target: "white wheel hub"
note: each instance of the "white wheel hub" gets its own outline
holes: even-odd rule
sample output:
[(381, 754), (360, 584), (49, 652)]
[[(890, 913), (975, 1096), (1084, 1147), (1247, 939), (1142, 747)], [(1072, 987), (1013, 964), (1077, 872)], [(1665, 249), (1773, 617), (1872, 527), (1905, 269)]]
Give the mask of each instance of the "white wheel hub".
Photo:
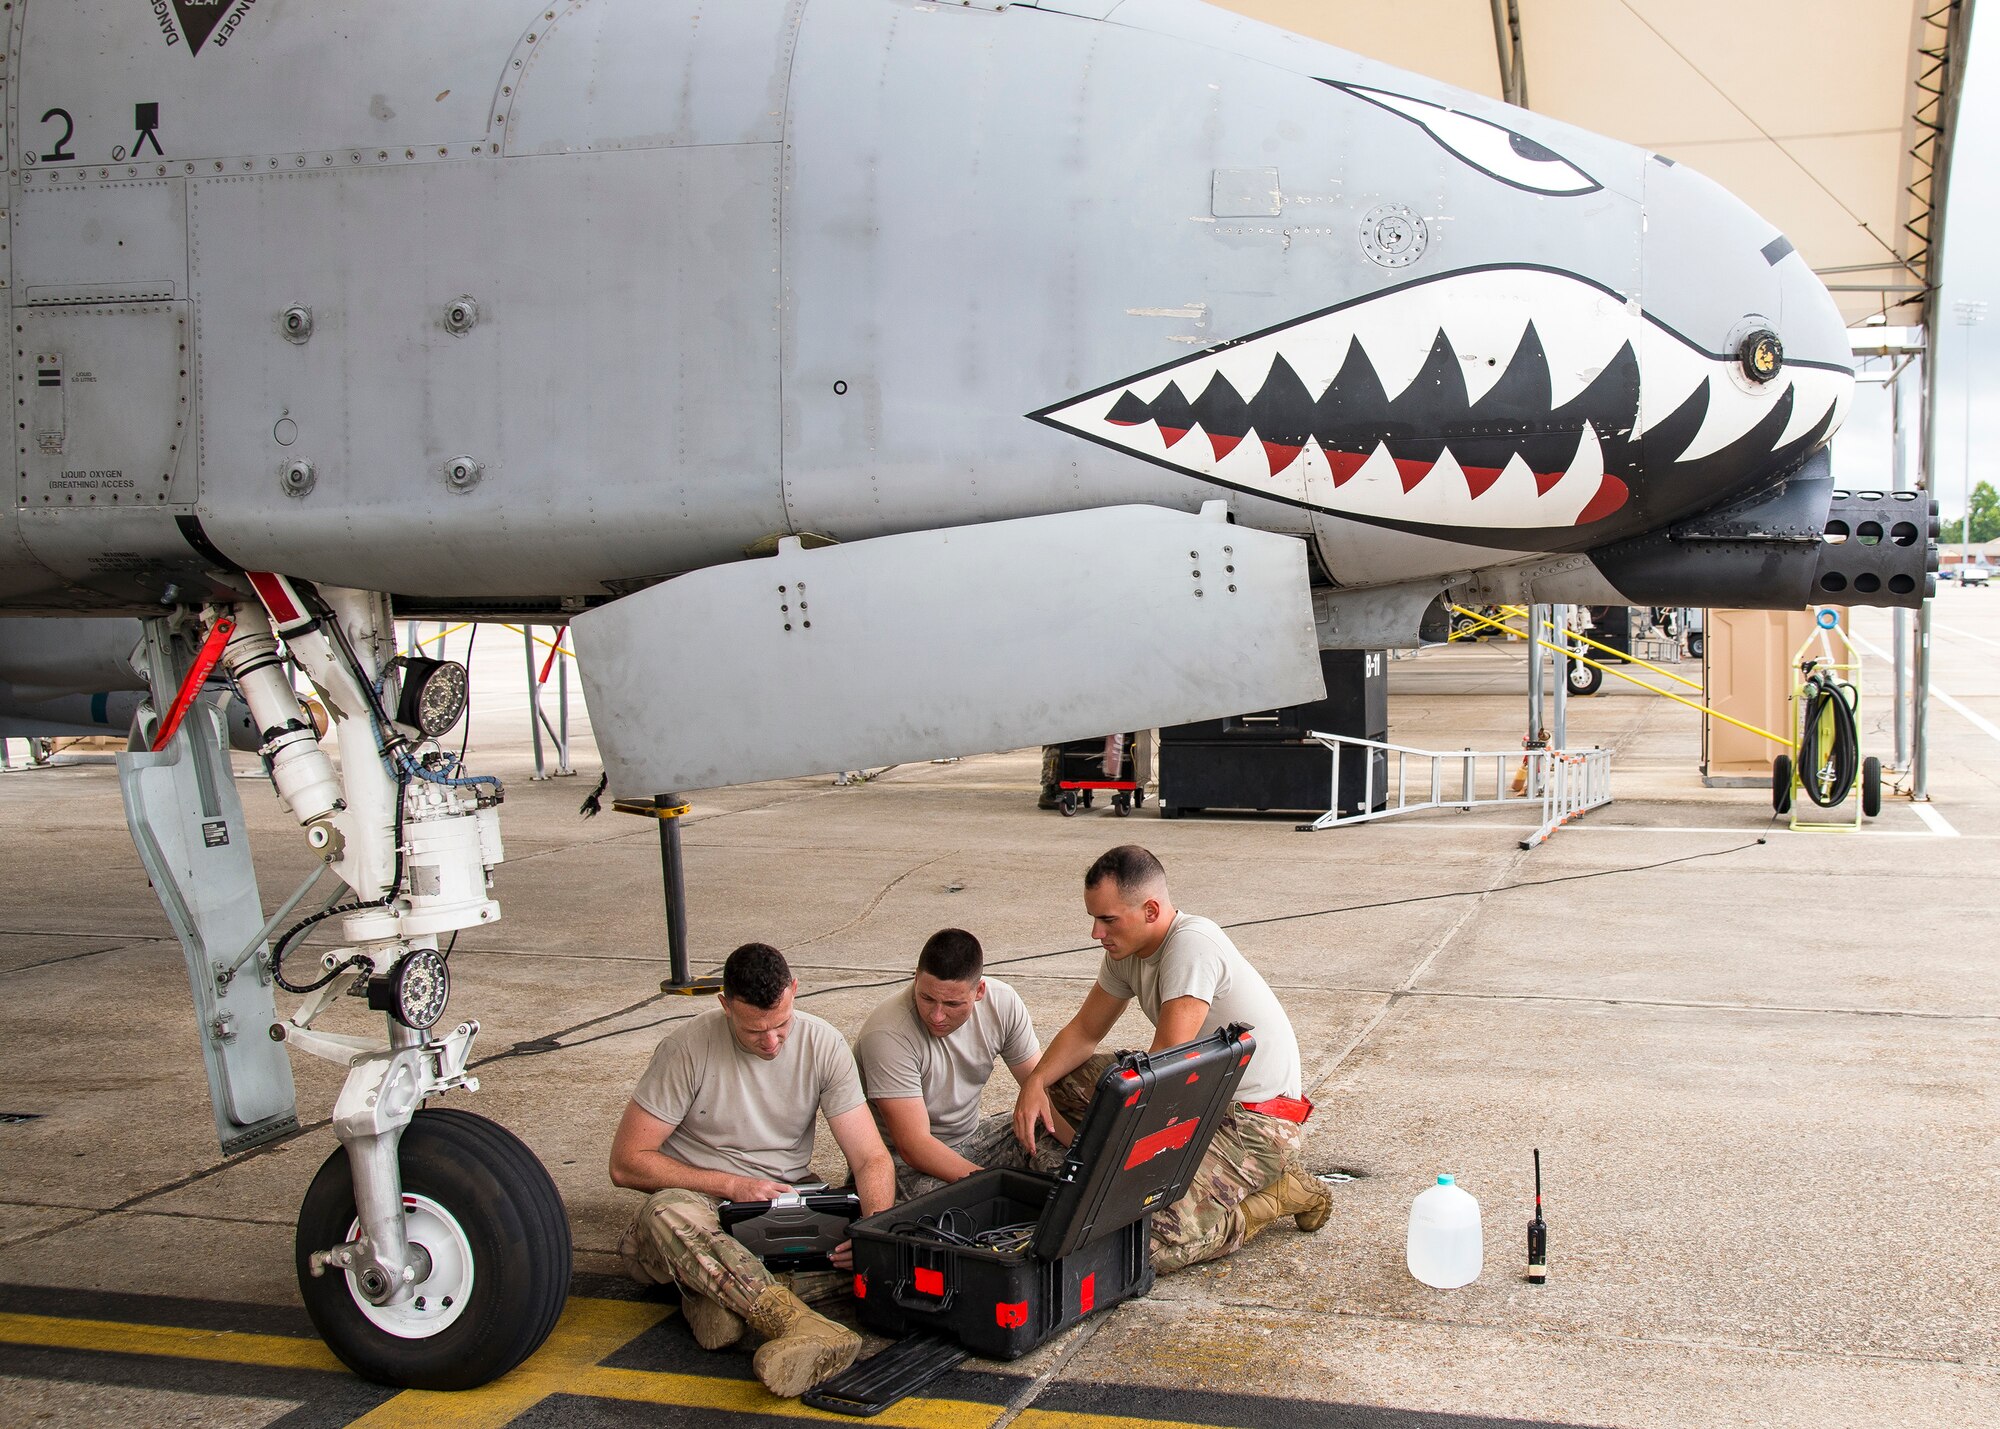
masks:
[[(369, 1302), (352, 1271), (347, 1272), (348, 1288), (359, 1311), (384, 1333), (403, 1339), (425, 1339), (444, 1331), (464, 1312), (474, 1285), (475, 1265), (468, 1238), (454, 1216), (444, 1206), (427, 1197), (406, 1192), (402, 1196), (406, 1236), (412, 1245), (421, 1246), (431, 1259), (429, 1276), (417, 1284), (409, 1297), (393, 1304), (379, 1306)], [(358, 1217), (348, 1230), (348, 1241), (356, 1240), (362, 1231)]]

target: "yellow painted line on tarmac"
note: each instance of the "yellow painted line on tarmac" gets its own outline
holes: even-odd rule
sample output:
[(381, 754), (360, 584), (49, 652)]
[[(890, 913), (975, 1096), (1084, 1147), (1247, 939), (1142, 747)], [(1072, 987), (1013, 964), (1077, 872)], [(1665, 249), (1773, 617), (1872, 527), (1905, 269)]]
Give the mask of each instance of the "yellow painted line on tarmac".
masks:
[(455, 1392), (404, 1391), (351, 1423), (351, 1429), (400, 1429), (404, 1426), (437, 1426), (441, 1429), (499, 1429), (543, 1399), (554, 1393), (590, 1394), (586, 1379), (597, 1370), (597, 1363), (673, 1313), (672, 1307), (654, 1303), (573, 1297), (543, 1347), (514, 1370), (478, 1390)]
[(279, 1368), (345, 1372), (345, 1368), (320, 1341), (284, 1336), (0, 1312), (0, 1342), (40, 1347), (201, 1360)]
[(1029, 1408), (1016, 1417), (1011, 1423), (1037, 1429), (1220, 1429), (1205, 1422), (1157, 1419), (1061, 1410), (1046, 1410)]
[[(559, 1394), (735, 1413), (838, 1422), (844, 1419), (772, 1395), (754, 1380), (605, 1367), (599, 1363), (676, 1311), (663, 1304), (572, 1297), (548, 1341), (520, 1367), (481, 1389), (458, 1392), (403, 1391), (352, 1422), (350, 1429), (501, 1429), (548, 1397)], [(319, 1341), (287, 1336), (0, 1312), (0, 1343), (289, 1369), (346, 1373), (345, 1366)], [(916, 1397), (902, 1402), (873, 1420), (889, 1429), (984, 1429), (1004, 1413), (1004, 1405)]]
[[(607, 1367), (598, 1363), (674, 1312), (661, 1304), (573, 1298), (549, 1340), (522, 1366), (479, 1390), (454, 1393), (406, 1391), (353, 1422), (349, 1429), (500, 1429), (546, 1398), (556, 1394), (792, 1418), (838, 1421), (844, 1419), (774, 1396), (755, 1381)], [(910, 1399), (877, 1417), (874, 1422), (897, 1429), (982, 1429), (999, 1417), (1005, 1407), (954, 1401)]]
[[(728, 1380), (685, 1375), (593, 1368), (578, 1389), (564, 1391), (602, 1398), (828, 1422), (852, 1422), (850, 1417), (822, 1412), (792, 1400), (778, 1399), (753, 1380)], [(917, 1398), (907, 1399), (871, 1419), (871, 1423), (905, 1429), (985, 1429), (1004, 1413), (1004, 1405)]]

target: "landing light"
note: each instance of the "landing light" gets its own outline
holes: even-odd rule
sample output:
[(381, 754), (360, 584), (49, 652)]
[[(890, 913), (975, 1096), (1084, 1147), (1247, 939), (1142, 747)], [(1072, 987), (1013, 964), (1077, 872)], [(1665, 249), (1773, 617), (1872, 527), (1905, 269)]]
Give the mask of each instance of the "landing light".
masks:
[(398, 722), (419, 729), (426, 738), (438, 738), (455, 726), (464, 713), (468, 702), (469, 686), (467, 671), (461, 663), (405, 656), (402, 689), (396, 718)]
[(376, 1010), (385, 1011), (411, 1029), (422, 1031), (434, 1025), (443, 1015), (449, 996), (450, 979), (445, 958), (434, 949), (422, 948), (409, 952), (385, 978), (370, 986), (369, 1004)]

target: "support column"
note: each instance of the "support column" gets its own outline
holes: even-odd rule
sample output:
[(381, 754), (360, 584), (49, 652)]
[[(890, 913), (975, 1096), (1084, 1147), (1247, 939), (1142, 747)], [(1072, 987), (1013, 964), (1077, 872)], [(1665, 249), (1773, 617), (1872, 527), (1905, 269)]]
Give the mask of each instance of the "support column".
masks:
[(542, 737), (534, 646), (533, 625), (524, 622), (522, 627), (526, 676), (527, 709), (531, 730), (534, 764), (533, 781), (541, 781), (547, 778)]
[(1544, 643), (1542, 639), (1542, 622), (1549, 610), (1548, 606), (1531, 603), (1528, 608), (1527, 633), (1528, 695), (1528, 724), (1526, 739), (1531, 743), (1541, 740), (1545, 729), (1543, 676), (1544, 658)]
[(1563, 750), (1567, 746), (1566, 713), (1569, 662), (1564, 655), (1570, 649), (1567, 620), (1570, 606), (1561, 603), (1548, 607), (1553, 627), (1562, 633), (1555, 657), (1552, 662), (1555, 668), (1553, 688), (1550, 747)]
[(662, 992), (695, 995), (717, 992), (721, 986), (720, 978), (695, 978), (691, 976), (687, 944), (687, 925), (682, 842), (679, 821), (688, 808), (676, 794), (655, 795), (653, 803), (659, 830), (671, 975), (662, 985)]
[[(1914, 801), (1928, 802), (1928, 721), (1931, 638), (1934, 600), (1926, 598), (1919, 611), (1911, 688), (1911, 796)], [(1936, 468), (1935, 375), (1931, 357), (1935, 349), (1936, 325), (1934, 312), (1926, 330), (1926, 349), (1919, 359), (1921, 366), (1919, 429), (1920, 469), (1917, 489), (1936, 498)]]

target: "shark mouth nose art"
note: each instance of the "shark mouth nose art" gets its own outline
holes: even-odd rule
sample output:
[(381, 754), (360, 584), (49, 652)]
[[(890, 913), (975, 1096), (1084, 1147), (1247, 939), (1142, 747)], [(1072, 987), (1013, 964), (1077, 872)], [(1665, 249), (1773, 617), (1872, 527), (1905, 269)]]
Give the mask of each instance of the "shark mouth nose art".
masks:
[(1816, 448), (1837, 426), (1854, 385), (1846, 366), (1787, 360), (1775, 376), (1754, 382), (1733, 353), (1706, 352), (1606, 287), (1565, 272), (1503, 266), (1441, 275), (1295, 320), (1029, 414), (1042, 422), (1199, 478), (1305, 508), (1489, 545), (1520, 546), (1524, 534), (1596, 525), (1638, 504), (1657, 509), (1734, 491)]

